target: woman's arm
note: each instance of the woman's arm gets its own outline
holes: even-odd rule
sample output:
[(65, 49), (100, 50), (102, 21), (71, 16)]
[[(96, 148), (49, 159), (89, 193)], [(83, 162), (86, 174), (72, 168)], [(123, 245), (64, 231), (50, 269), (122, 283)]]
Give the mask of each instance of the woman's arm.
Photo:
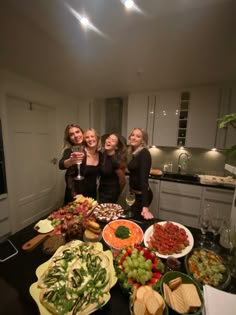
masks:
[(118, 176), (120, 188), (121, 193), (122, 192), (124, 188), (126, 183), (125, 170), (120, 168), (118, 169), (116, 169), (116, 173)]

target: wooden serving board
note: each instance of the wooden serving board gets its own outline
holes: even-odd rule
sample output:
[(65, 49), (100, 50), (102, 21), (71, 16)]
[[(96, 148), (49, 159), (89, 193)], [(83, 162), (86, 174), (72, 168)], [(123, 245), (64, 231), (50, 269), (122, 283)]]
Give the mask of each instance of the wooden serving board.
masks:
[(26, 251), (32, 251), (34, 249), (48, 237), (53, 234), (51, 233), (53, 232), (48, 232), (50, 233), (39, 234), (34, 237), (22, 245), (22, 249)]

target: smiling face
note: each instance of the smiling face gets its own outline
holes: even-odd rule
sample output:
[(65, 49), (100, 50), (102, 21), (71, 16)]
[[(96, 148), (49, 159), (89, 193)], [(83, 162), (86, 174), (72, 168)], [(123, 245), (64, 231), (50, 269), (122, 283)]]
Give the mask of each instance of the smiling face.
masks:
[(109, 135), (107, 139), (105, 141), (105, 149), (110, 155), (115, 153), (116, 148), (117, 150), (118, 142), (118, 137), (116, 135), (112, 134), (110, 135)]
[(143, 134), (141, 130), (139, 129), (134, 129), (131, 134), (130, 133), (129, 140), (130, 144), (133, 148), (135, 150), (140, 146), (143, 144), (144, 144)]
[(95, 148), (97, 146), (98, 142), (98, 138), (94, 130), (87, 130), (86, 132), (85, 130), (84, 136), (84, 140), (86, 144), (87, 147), (91, 148)]
[(73, 145), (77, 145), (82, 143), (83, 141), (83, 133), (81, 129), (77, 127), (71, 127), (68, 131), (68, 136), (70, 141)]

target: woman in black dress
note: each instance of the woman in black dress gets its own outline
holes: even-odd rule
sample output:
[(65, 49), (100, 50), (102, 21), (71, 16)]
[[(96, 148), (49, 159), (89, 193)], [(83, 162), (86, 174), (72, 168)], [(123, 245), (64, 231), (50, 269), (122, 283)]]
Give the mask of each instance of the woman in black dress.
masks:
[(100, 167), (101, 153), (99, 150), (100, 145), (100, 141), (99, 137), (94, 129), (90, 128), (84, 132), (85, 157), (81, 166), (82, 173), (83, 171), (84, 180), (76, 183), (80, 188), (80, 190), (78, 186), (78, 191), (86, 197), (91, 197), (96, 200), (97, 198), (97, 190), (98, 178), (100, 174)]
[(99, 197), (99, 203), (116, 203), (125, 185), (126, 180), (125, 179), (125, 172), (127, 159), (126, 158), (126, 146), (121, 137), (115, 134), (110, 134), (105, 141), (104, 147), (104, 151), (102, 155), (102, 159), (100, 169), (100, 174)]
[(65, 128), (64, 137), (64, 149), (62, 157), (59, 162), (59, 169), (66, 170), (65, 177), (66, 186), (65, 190), (64, 203), (65, 205), (73, 200), (75, 195), (80, 192), (76, 191), (74, 183), (75, 182), (74, 178), (78, 175), (77, 163), (82, 161), (84, 154), (79, 152), (72, 152), (72, 147), (76, 145), (82, 144), (83, 140), (83, 132), (82, 128), (75, 124), (70, 124)]
[(149, 186), (149, 182), (148, 182), (151, 166), (151, 156), (149, 150), (147, 149), (148, 137), (146, 132), (140, 128), (134, 128), (129, 136), (130, 150), (132, 154), (132, 157), (128, 164), (129, 176), (129, 182), (130, 190), (134, 192), (136, 199), (134, 204), (131, 208), (136, 218), (152, 219), (153, 217), (152, 213), (149, 210), (149, 206), (151, 203), (153, 198), (153, 194)]

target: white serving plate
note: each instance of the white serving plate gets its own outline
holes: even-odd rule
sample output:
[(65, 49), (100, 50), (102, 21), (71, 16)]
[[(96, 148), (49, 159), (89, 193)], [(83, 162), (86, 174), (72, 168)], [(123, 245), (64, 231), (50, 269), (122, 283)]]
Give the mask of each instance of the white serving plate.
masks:
[[(194, 239), (192, 233), (184, 226), (183, 225), (176, 222), (171, 221), (167, 221), (176, 225), (180, 228), (183, 228), (188, 236), (189, 244), (187, 247), (185, 247), (183, 251), (179, 253), (168, 255), (164, 255), (160, 253), (157, 251), (155, 251), (158, 257), (166, 259), (167, 258), (170, 256), (177, 258), (178, 258), (182, 257), (186, 255), (192, 250), (194, 243)], [(147, 248), (149, 247), (148, 244), (148, 242), (150, 238), (153, 233), (153, 225), (152, 225), (145, 231), (144, 236), (144, 243)], [(168, 222), (166, 221), (160, 221), (162, 222), (157, 222), (158, 224), (163, 225)]]

